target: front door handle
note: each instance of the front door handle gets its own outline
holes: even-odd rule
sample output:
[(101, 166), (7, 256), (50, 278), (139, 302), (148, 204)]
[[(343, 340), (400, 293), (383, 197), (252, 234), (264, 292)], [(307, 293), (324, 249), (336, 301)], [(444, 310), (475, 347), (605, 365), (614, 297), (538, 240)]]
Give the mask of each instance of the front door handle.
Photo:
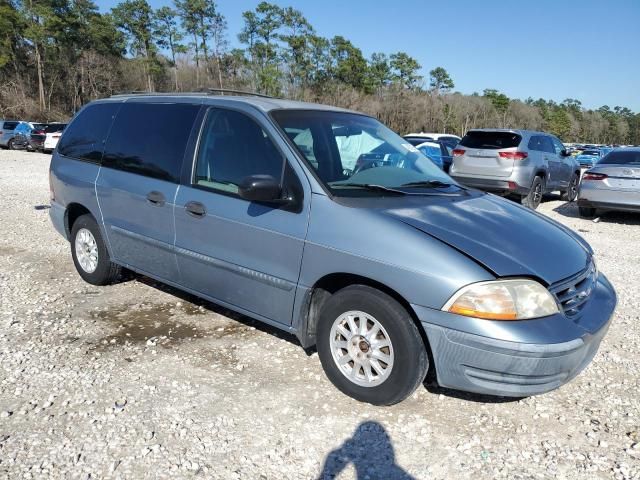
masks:
[(206, 211), (205, 207), (202, 203), (194, 201), (189, 201), (191, 202), (186, 203), (185, 208), (188, 214), (196, 218), (202, 218), (206, 215)]
[(166, 203), (165, 196), (160, 192), (156, 191), (152, 191), (147, 194), (146, 198), (148, 202), (155, 206), (162, 206)]

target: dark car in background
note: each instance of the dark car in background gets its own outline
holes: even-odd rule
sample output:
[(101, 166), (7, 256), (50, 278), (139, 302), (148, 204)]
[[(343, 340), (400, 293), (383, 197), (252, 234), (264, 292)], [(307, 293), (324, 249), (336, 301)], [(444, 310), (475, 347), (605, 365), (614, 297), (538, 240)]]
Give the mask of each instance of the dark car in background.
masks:
[(34, 124), (34, 127), (29, 134), (27, 138), (28, 146), (30, 150), (38, 151), (42, 151), (44, 148), (44, 142), (46, 138), (46, 130), (51, 124)]
[[(46, 124), (38, 123), (34, 123), (22, 121), (15, 129), (13, 137), (11, 141), (10, 149), (21, 149), (33, 151), (38, 149), (31, 145), (31, 136), (32, 132), (37, 131), (39, 132), (44, 130)], [(43, 137), (42, 141), (44, 141)]]

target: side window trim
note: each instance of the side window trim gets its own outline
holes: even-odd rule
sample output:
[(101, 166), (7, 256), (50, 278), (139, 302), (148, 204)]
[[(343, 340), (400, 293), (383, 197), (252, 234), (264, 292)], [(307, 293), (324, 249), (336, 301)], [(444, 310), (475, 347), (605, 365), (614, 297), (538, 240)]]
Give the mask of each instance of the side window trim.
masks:
[[(295, 202), (289, 206), (280, 207), (281, 209), (292, 213), (300, 213), (303, 211), (304, 199), (304, 190), (300, 177), (300, 173), (292, 166), (292, 162), (275, 139), (274, 134), (267, 129), (264, 123), (255, 115), (243, 109), (225, 105), (207, 105), (205, 104), (196, 120), (196, 125), (194, 129), (196, 136), (193, 140), (193, 150), (190, 152), (191, 158), (185, 156), (181, 181), (183, 185), (215, 194), (241, 199), (238, 194), (200, 185), (196, 183), (196, 175), (199, 150), (202, 144), (203, 137), (205, 134), (205, 129), (210, 113), (215, 110), (222, 110), (235, 112), (244, 115), (258, 125), (267, 136), (268, 139), (272, 142), (273, 146), (283, 159), (280, 181), (280, 185), (283, 189), (287, 172), (295, 177), (295, 182), (299, 187), (299, 192), (300, 198), (296, 198)], [(283, 136), (280, 129), (276, 127), (275, 131)], [(267, 116), (269, 120), (272, 121), (271, 116)], [(286, 135), (283, 141), (287, 142)]]
[[(185, 155), (189, 148), (192, 135), (202, 109), (200, 103), (196, 102), (187, 102), (169, 103), (154, 101), (143, 102), (131, 101), (126, 101), (121, 104), (114, 116), (108, 133), (104, 141), (101, 165), (106, 168), (141, 176), (147, 178), (155, 179), (175, 184), (180, 184), (182, 170), (186, 156)], [(119, 115), (124, 115), (125, 109), (137, 106), (148, 106), (153, 108), (159, 106), (164, 106), (165, 110), (169, 106), (179, 106), (184, 107), (192, 107), (196, 110), (189, 130), (183, 143), (174, 138), (171, 145), (183, 145), (180, 156), (180, 150), (175, 152), (176, 154), (175, 158), (181, 163), (176, 170), (171, 170), (171, 164), (162, 165), (162, 162), (146, 162), (143, 160), (133, 166), (128, 166), (118, 163), (117, 157), (111, 158), (108, 156), (105, 160), (105, 155), (114, 153), (107, 146), (114, 147), (110, 141), (123, 140), (117, 134), (123, 135), (121, 130), (115, 130), (116, 134), (113, 138), (114, 130), (114, 126), (122, 127), (122, 124), (117, 123)], [(150, 172), (149, 169), (138, 168), (145, 165), (150, 165), (163, 173), (158, 173)], [(125, 121), (131, 121), (125, 114)], [(151, 154), (150, 158), (155, 157)], [(187, 126), (188, 122), (183, 124)]]
[(262, 123), (254, 116), (241, 109), (237, 109), (225, 106), (212, 105), (204, 109), (204, 114), (199, 129), (197, 141), (194, 148), (190, 174), (188, 178), (188, 185), (194, 187), (203, 188), (209, 191), (222, 194), (229, 194), (238, 198), (238, 195), (228, 192), (197, 184), (196, 180), (197, 164), (199, 152), (205, 133), (205, 128), (212, 112), (219, 111), (229, 111), (244, 115), (256, 124), (265, 134), (283, 160), (279, 181), (281, 186), (283, 186), (284, 176), (288, 159), (287, 157), (275, 141), (270, 133), (266, 131)]
[(85, 109), (90, 108), (93, 106), (101, 105), (116, 104), (117, 108), (111, 117), (111, 121), (109, 125), (109, 128), (107, 133), (102, 141), (102, 147), (100, 159), (96, 160), (93, 160), (65, 154), (61, 153), (59, 146), (57, 150), (61, 156), (75, 160), (96, 165), (102, 165), (102, 159), (104, 155), (104, 149), (112, 129), (114, 121), (118, 114), (121, 107), (124, 102), (102, 102), (98, 103), (85, 105), (82, 109), (78, 111), (74, 117), (69, 121), (63, 130), (69, 131), (71, 126), (75, 123)]

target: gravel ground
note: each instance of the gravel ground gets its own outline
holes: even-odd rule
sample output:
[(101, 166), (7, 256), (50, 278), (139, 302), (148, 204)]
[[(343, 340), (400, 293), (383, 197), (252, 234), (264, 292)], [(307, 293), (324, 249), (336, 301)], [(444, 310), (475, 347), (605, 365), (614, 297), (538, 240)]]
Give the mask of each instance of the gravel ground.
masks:
[(432, 387), (421, 387), (410, 399), (394, 407), (380, 408), (358, 403), (339, 393), (324, 376), (316, 354), (307, 355), (291, 337), (223, 309), (142, 278), (131, 278), (117, 285), (99, 288), (83, 283), (73, 268), (68, 245), (53, 229), (48, 218), (48, 155), (0, 150), (0, 475), (12, 478), (302, 478), (426, 478), (431, 479), (640, 478), (640, 299), (636, 293), (640, 288), (640, 216), (611, 214), (595, 222), (577, 218), (577, 208), (552, 198), (541, 205), (540, 211), (580, 232), (595, 248), (599, 266), (617, 288), (620, 303), (612, 326), (592, 364), (574, 381), (550, 394), (518, 400), (467, 395)]

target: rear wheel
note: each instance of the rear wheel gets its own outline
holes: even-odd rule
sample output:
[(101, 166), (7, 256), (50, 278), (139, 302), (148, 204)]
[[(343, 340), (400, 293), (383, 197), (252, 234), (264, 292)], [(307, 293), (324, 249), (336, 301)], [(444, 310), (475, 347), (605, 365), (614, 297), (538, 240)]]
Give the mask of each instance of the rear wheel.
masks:
[(87, 282), (94, 285), (106, 285), (114, 282), (120, 275), (121, 267), (111, 261), (99, 228), (94, 218), (90, 214), (86, 214), (79, 217), (73, 224), (71, 234), (71, 245), (72, 257), (76, 268), (81, 277)]
[(14, 140), (12, 139), (11, 138), (8, 142), (7, 147), (9, 150), (14, 150), (15, 148), (14, 144)]
[(568, 187), (566, 191), (562, 193), (561, 199), (564, 201), (572, 202), (576, 199), (578, 192), (579, 178), (578, 174), (574, 173), (571, 178)]
[(368, 286), (356, 285), (340, 290), (328, 299), (320, 314), (317, 331), (317, 349), (324, 371), (331, 382), (345, 394), (357, 400), (377, 405), (391, 405), (399, 402), (410, 396), (425, 378), (429, 364), (427, 352), (419, 331), (406, 309), (389, 295)]
[(544, 180), (540, 176), (536, 176), (533, 181), (529, 192), (527, 196), (522, 197), (521, 203), (525, 206), (533, 210), (537, 209), (541, 202), (544, 191)]
[(591, 207), (586, 207), (580, 206), (579, 209), (579, 214), (581, 217), (590, 218), (594, 217), (596, 212), (596, 209)]

